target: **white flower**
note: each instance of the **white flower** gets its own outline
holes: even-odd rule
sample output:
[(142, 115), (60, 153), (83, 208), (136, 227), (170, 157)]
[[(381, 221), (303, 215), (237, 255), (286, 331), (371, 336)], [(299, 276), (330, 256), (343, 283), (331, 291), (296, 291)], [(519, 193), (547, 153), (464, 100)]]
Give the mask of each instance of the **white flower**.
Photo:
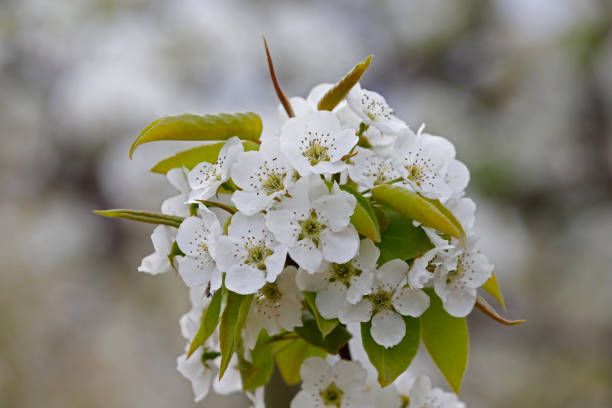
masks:
[(313, 173), (318, 174), (331, 174), (339, 172), (346, 168), (346, 163), (340, 159), (349, 153), (358, 141), (354, 128), (342, 130), (339, 121), (333, 113), (328, 111), (317, 111), (303, 117), (296, 117), (288, 119), (282, 126), (280, 136), (280, 143), (281, 149), (293, 167), (303, 176)]
[(475, 217), (476, 205), (472, 199), (455, 194), (444, 204), (461, 224), (466, 233), (473, 229), (475, 221)]
[(303, 381), (301, 390), (292, 401), (290, 407), (295, 408), (331, 407), (344, 408), (365, 408), (373, 406), (365, 389), (366, 373), (358, 362), (339, 360), (331, 367), (324, 359), (317, 357), (311, 357), (303, 362), (300, 372)]
[(231, 173), (232, 179), (236, 185), (243, 190), (233, 193), (232, 201), (241, 212), (247, 215), (251, 215), (268, 208), (274, 199), (286, 193), (287, 188), (292, 185), (293, 170), (288, 163), (275, 140), (272, 139), (263, 143), (259, 151), (250, 151), (239, 154), (237, 159), (232, 168)]
[(163, 225), (160, 225), (156, 227), (151, 235), (151, 238), (155, 252), (145, 257), (138, 268), (138, 271), (145, 272), (154, 275), (160, 274), (169, 271), (171, 266), (168, 257), (170, 253), (176, 232), (174, 228)]
[[(396, 134), (383, 133), (376, 127), (366, 125), (365, 129), (362, 133), (362, 137), (364, 137), (371, 146), (372, 150), (378, 155), (385, 158), (390, 157), (393, 150), (393, 145), (397, 138)], [(348, 128), (359, 129), (363, 122), (362, 118), (358, 115), (345, 103), (342, 108), (334, 110), (343, 128)]]
[(419, 375), (412, 381), (403, 382), (408, 386), (402, 386), (402, 382), (398, 382), (394, 383), (402, 399), (409, 401), (408, 408), (465, 408), (466, 406), (463, 402), (459, 401), (457, 397), (454, 393), (445, 392), (438, 388), (431, 388), (431, 381), (427, 375)]
[(186, 169), (180, 167), (169, 170), (166, 175), (168, 180), (181, 194), (166, 199), (162, 204), (161, 209), (162, 213), (170, 215), (186, 217), (190, 215), (190, 204), (187, 203), (191, 191), (187, 177)]
[(366, 125), (372, 125), (382, 132), (387, 133), (395, 134), (407, 127), (405, 123), (396, 117), (393, 110), (389, 106), (384, 98), (376, 92), (366, 90), (361, 88), (360, 84), (356, 84), (351, 90), (347, 96), (347, 101), (352, 110), (359, 116)]
[(274, 239), (272, 233), (266, 228), (263, 214), (258, 214), (251, 216), (247, 216), (241, 213), (235, 213), (232, 218), (228, 230), (228, 236), (219, 236), (212, 254), (220, 269), (226, 273), (225, 284), (228, 289), (237, 293), (244, 294), (253, 293), (263, 287), (266, 282), (273, 282), (282, 271), (286, 260), (287, 250), (285, 246)]
[(269, 210), (266, 216), (266, 225), (273, 233), (276, 239), (288, 247), (290, 257), (301, 267), (313, 273), (320, 269), (323, 260), (338, 263), (345, 263), (352, 259), (356, 253), (359, 245), (359, 237), (357, 232), (350, 222), (350, 218), (356, 205), (356, 199), (350, 194), (340, 190), (335, 183), (330, 194), (326, 184), (318, 177), (312, 176), (300, 179), (290, 191), (291, 198), (284, 199), (280, 204), (278, 210)]
[(392, 160), (383, 158), (377, 155), (369, 149), (359, 148), (356, 156), (350, 160), (354, 163), (347, 168), (351, 179), (363, 187), (368, 188), (372, 188), (377, 185), (384, 184), (401, 177), (398, 171), (395, 170)]
[(449, 244), (447, 240), (440, 237), (436, 231), (430, 228), (422, 227), (429, 238), (434, 247), (421, 256), (414, 260), (408, 275), (408, 282), (412, 288), (423, 288), (433, 277), (435, 267), (439, 264), (438, 255), (442, 254), (445, 250), (452, 248)]
[(452, 195), (453, 191), (445, 178), (448, 164), (453, 158), (455, 153), (454, 146), (444, 138), (423, 134), (415, 134), (407, 128), (401, 135), (397, 143), (392, 158), (396, 168), (404, 179), (413, 190), (420, 193), (429, 198), (438, 198), (444, 201)]
[(446, 311), (452, 316), (461, 317), (467, 316), (473, 308), (476, 300), (477, 288), (483, 285), (491, 275), (494, 268), (485, 255), (476, 249), (477, 238), (473, 235), (467, 237), (467, 245), (464, 249), (460, 244), (456, 244), (454, 249), (449, 251), (441, 265), (436, 268), (434, 279), (434, 287), (437, 294), (440, 298)]
[(254, 347), (258, 336), (262, 328), (266, 329), (267, 334), (271, 336), (280, 333), (281, 330), (293, 331), (296, 326), (301, 326), (302, 307), (300, 303), (303, 297), (301, 293), (298, 289), (295, 282), (296, 270), (295, 266), (287, 266), (275, 282), (267, 282), (255, 295), (249, 312), (244, 331), (244, 337), (246, 345), (250, 350)]
[(179, 261), (179, 266), (178, 270), (180, 275), (186, 284), (190, 287), (204, 285), (210, 282), (212, 290), (221, 287), (221, 273), (211, 255), (211, 253), (221, 233), (221, 227), (215, 215), (205, 207), (199, 210), (200, 217), (188, 217), (181, 224), (178, 231), (176, 241), (179, 247), (186, 256)]
[(452, 159), (448, 164), (445, 175), (444, 179), (446, 183), (449, 187), (453, 194), (461, 194), (466, 187), (469, 183), (470, 178), (470, 174), (468, 169), (465, 164), (458, 160)]
[(363, 296), (370, 293), (376, 265), (380, 252), (371, 240), (363, 239), (360, 243), (359, 253), (355, 258), (343, 264), (330, 263), (325, 265), (322, 272), (312, 274), (302, 269), (298, 270), (297, 283), (300, 290), (317, 292), (316, 299), (316, 305), (321, 315), (327, 319), (337, 318), (339, 309), (347, 302), (354, 304), (361, 300)]
[(393, 259), (380, 267), (376, 272), (371, 293), (354, 305), (347, 303), (339, 310), (339, 320), (345, 324), (358, 321), (365, 322), (372, 318), (371, 334), (373, 339), (379, 344), (388, 348), (396, 345), (402, 340), (405, 334), (405, 323), (401, 315), (416, 317), (420, 316), (429, 306), (429, 298), (422, 290), (412, 288), (404, 285), (408, 271), (408, 266), (403, 260)]
[(204, 350), (201, 346), (187, 359), (187, 352), (177, 358), (177, 370), (186, 378), (191, 381), (195, 402), (201, 401), (208, 393), (217, 371), (216, 367), (211, 365), (210, 361), (204, 359), (205, 354)]
[(241, 140), (237, 137), (231, 137), (224, 145), (221, 149), (215, 164), (204, 162), (200, 163), (190, 171), (188, 176), (189, 184), (193, 191), (190, 193), (190, 202), (197, 202), (197, 200), (206, 200), (215, 195), (219, 187), (225, 182), (229, 180), (230, 174), (230, 170), (238, 154), (244, 151)]
[[(323, 97), (334, 85), (330, 83), (321, 83), (312, 88), (306, 99), (299, 97), (294, 97), (288, 98), (296, 117), (302, 117), (318, 110), (318, 104)], [(279, 104), (278, 109), (279, 115), (283, 121), (287, 120), (289, 118), (283, 106)], [(342, 108), (346, 105), (346, 101), (342, 101), (332, 110), (335, 112)]]

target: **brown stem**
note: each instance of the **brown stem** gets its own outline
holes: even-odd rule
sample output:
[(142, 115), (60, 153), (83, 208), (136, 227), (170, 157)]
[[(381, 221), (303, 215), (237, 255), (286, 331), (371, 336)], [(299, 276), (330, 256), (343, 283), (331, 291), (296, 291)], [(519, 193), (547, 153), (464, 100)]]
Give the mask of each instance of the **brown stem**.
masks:
[(265, 48), (271, 79), (278, 98), (280, 101), (286, 112), (289, 117), (295, 117), (295, 115), (288, 98), (282, 89), (281, 89), (276, 76), (272, 59), (269, 50), (265, 37), (263, 38), (264, 42)]

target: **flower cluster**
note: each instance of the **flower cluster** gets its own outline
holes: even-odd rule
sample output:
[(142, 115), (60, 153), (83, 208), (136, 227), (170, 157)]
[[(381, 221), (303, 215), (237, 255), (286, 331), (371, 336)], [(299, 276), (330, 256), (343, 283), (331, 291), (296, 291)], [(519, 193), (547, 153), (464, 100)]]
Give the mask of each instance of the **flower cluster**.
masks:
[[(178, 370), (191, 381), (196, 401), (205, 397), (211, 388), (221, 394), (245, 390), (257, 408), (263, 405), (263, 388), (271, 376), (275, 360), (288, 383), (304, 382), (291, 407), (463, 407), (455, 395), (432, 387), (428, 378), (400, 376), (412, 359), (404, 350), (419, 348), (419, 325), (427, 346), (427, 330), (438, 330), (429, 337), (447, 336), (468, 339), (460, 326), (479, 300), (477, 289), (487, 284), (486, 290), (495, 295), (498, 290), (488, 258), (479, 251), (474, 226), (476, 204), (464, 195), (470, 177), (467, 167), (457, 159), (454, 145), (445, 138), (425, 133), (423, 126), (415, 132), (397, 117), (381, 94), (364, 89), (355, 81), (347, 87), (348, 76), (337, 84), (320, 84), (305, 99), (296, 97), (283, 101), (281, 129), (253, 138), (250, 129), (259, 122), (246, 114), (199, 117), (191, 115), (153, 122), (144, 132), (154, 141), (156, 128), (163, 137), (173, 131), (172, 124), (183, 121), (186, 128), (195, 122), (217, 136), (220, 127), (233, 120), (224, 141), (181, 153), (157, 166), (179, 193), (163, 202), (160, 215), (121, 213), (123, 217), (158, 223), (151, 237), (156, 252), (144, 258), (138, 270), (154, 275), (175, 269), (190, 290), (192, 309), (179, 321), (188, 345), (177, 361)], [(368, 357), (372, 369), (378, 370), (380, 386), (367, 383), (363, 365), (350, 359), (351, 351)], [(351, 334), (346, 327), (360, 325), (363, 341), (348, 347)], [(380, 356), (401, 350), (396, 361)], [(447, 319), (456, 323), (445, 332)], [(340, 94), (333, 104), (325, 98)], [(456, 351), (467, 358), (467, 348)], [(205, 131), (202, 140), (211, 139)]]

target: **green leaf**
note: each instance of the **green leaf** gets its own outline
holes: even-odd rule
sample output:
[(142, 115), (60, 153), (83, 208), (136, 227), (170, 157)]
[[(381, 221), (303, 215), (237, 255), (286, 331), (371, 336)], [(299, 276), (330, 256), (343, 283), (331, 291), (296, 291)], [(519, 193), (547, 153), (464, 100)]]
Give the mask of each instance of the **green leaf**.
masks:
[(256, 345), (250, 353), (250, 362), (241, 354), (239, 354), (239, 369), (242, 381), (242, 386), (244, 391), (250, 391), (267, 384), (274, 371), (274, 360), (272, 357), (272, 349), (269, 341), (269, 337), (263, 329), (259, 335)]
[(482, 287), (482, 288), (496, 299), (502, 307), (505, 311), (505, 305), (502, 293), (499, 287), (498, 281), (494, 272), (492, 272), (492, 275)]
[(254, 113), (249, 112), (245, 113), (204, 115), (184, 114), (174, 116), (167, 116), (156, 120), (147, 126), (133, 142), (129, 152), (130, 159), (137, 147), (145, 143), (164, 140), (181, 141), (213, 141), (226, 140), (233, 136), (248, 140), (258, 140), (262, 130), (262, 122), (259, 116)]
[(378, 261), (378, 266), (397, 258), (405, 261), (422, 255), (433, 247), (433, 245), (425, 233), (422, 228), (413, 226), (411, 219), (401, 214), (390, 211), (387, 215), (389, 224), (387, 229), (383, 232), (381, 242), (376, 244), (380, 251), (380, 255)]
[(190, 345), (188, 352), (188, 357), (192, 355), (210, 336), (218, 325), (220, 316), (222, 301), (224, 294), (224, 288), (221, 288), (215, 292), (207, 308), (203, 310), (201, 317), (201, 323), (199, 328)]
[(406, 325), (406, 333), (403, 339), (395, 346), (388, 348), (382, 346), (375, 342), (371, 335), (371, 322), (361, 323), (361, 329), (362, 343), (370, 361), (376, 369), (378, 373), (378, 381), (381, 386), (384, 387), (390, 384), (409, 367), (418, 350), (420, 338), (420, 333), (419, 320), (409, 316), (402, 316)]
[[(184, 167), (191, 171), (197, 164), (203, 162), (216, 163), (217, 161), (218, 155), (225, 142), (221, 142), (200, 146), (179, 152), (176, 154), (157, 163), (150, 171), (154, 173), (166, 174), (171, 169), (179, 167)], [(244, 141), (243, 146), (245, 151), (259, 150), (259, 144), (251, 141)]]
[(441, 201), (426, 198), (421, 195), (400, 186), (390, 185), (380, 185), (372, 189), (372, 198), (387, 205), (394, 210), (426, 226), (450, 235), (465, 243), (465, 233), (460, 223), (450, 211), (439, 202)]
[(183, 217), (173, 216), (157, 213), (145, 211), (122, 209), (111, 209), (107, 210), (94, 210), (93, 212), (99, 215), (112, 218), (123, 218), (142, 222), (146, 223), (167, 225), (178, 228), (184, 219)]
[(346, 185), (340, 187), (340, 189), (351, 194), (356, 198), (357, 202), (354, 213), (351, 217), (351, 222), (359, 233), (365, 236), (375, 242), (380, 242), (381, 240), (380, 229), (377, 217), (373, 207), (365, 197), (352, 188)]
[(316, 306), (316, 292), (303, 292), (306, 301), (315, 319), (320, 332), (321, 332), (323, 339), (337, 327), (339, 323), (339, 319), (326, 319), (321, 316)]
[(171, 250), (168, 256), (168, 259), (172, 268), (177, 272), (177, 270), (174, 264), (174, 260), (176, 256), (183, 256), (185, 255), (181, 249), (179, 247), (176, 241), (174, 241), (172, 245)]
[(221, 317), (219, 332), (219, 337), (221, 349), (221, 362), (219, 370), (219, 378), (221, 378), (226, 370), (238, 343), (242, 329), (246, 320), (252, 299), (254, 295), (241, 295), (227, 290), (227, 299), (225, 308)]
[(370, 64), (373, 56), (371, 54), (367, 59), (359, 63), (344, 77), (329, 90), (318, 103), (318, 110), (326, 110), (331, 111), (342, 101), (353, 87), (354, 85), (358, 83), (361, 77), (366, 71)]
[(342, 347), (349, 341), (352, 336), (343, 325), (337, 325), (324, 339), (319, 329), (314, 318), (310, 313), (304, 313), (302, 317), (303, 326), (294, 329), (297, 334), (309, 343), (332, 354), (337, 354)]
[(311, 345), (301, 338), (290, 340), (285, 340), (286, 344), (283, 344), (276, 354), (276, 363), (283, 378), (287, 385), (293, 385), (297, 384), (301, 381), (300, 370), (302, 363), (307, 358), (315, 356), (321, 357), (325, 357), (327, 353), (320, 349)]
[(425, 289), (430, 298), (430, 306), (420, 318), (422, 338), (427, 350), (453, 390), (458, 394), (460, 390), (463, 376), (467, 367), (469, 348), (469, 337), (466, 319), (451, 316), (444, 310), (441, 301), (431, 288)]

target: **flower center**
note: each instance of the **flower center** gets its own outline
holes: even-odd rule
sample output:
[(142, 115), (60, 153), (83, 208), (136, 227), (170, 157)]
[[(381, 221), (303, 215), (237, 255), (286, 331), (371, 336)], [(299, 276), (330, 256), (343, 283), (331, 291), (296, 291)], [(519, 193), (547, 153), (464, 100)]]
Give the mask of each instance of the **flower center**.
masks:
[(407, 395), (403, 395), (403, 394), (399, 396), (401, 400), (401, 403), (400, 408), (408, 408), (410, 404), (410, 399)]
[(387, 104), (381, 101), (377, 101), (372, 98), (366, 94), (364, 94), (362, 100), (361, 98), (361, 103), (364, 109), (365, 114), (370, 120), (375, 121), (381, 119), (390, 120), (394, 112)]
[(311, 131), (308, 131), (309, 139), (305, 139), (301, 141), (301, 148), (302, 154), (305, 158), (309, 160), (310, 164), (313, 166), (323, 161), (330, 161), (330, 157), (328, 151), (329, 147), (324, 143), (330, 135), (329, 133), (324, 135), (320, 136), (316, 133), (313, 134)]
[(265, 260), (268, 256), (273, 254), (273, 251), (267, 248), (263, 241), (256, 244), (252, 244), (247, 246), (247, 254), (245, 264), (251, 265), (261, 270), (266, 270)]
[(333, 381), (329, 386), (320, 392), (320, 395), (324, 405), (327, 406), (340, 407), (342, 399), (344, 393)]
[(408, 172), (408, 174), (407, 178), (412, 181), (417, 185), (420, 186), (422, 182), (424, 174), (423, 169), (422, 167), (415, 164), (405, 166), (405, 167)]
[(286, 174), (280, 174), (276, 172), (271, 171), (266, 175), (268, 176), (263, 183), (262, 187), (265, 192), (269, 195), (284, 189), (284, 185), (283, 181)]
[(319, 221), (317, 212), (312, 208), (310, 214), (307, 218), (298, 222), (301, 227), (301, 230), (298, 236), (298, 241), (306, 238), (310, 239), (318, 248), (319, 242), (319, 238), (320, 234), (326, 227)]
[(201, 241), (198, 245), (198, 247), (202, 249), (202, 250), (206, 255), (210, 256), (209, 249), (206, 243), (202, 242)]
[(373, 314), (383, 310), (393, 310), (392, 301), (392, 293), (388, 291), (382, 290), (384, 289), (379, 289), (378, 291), (368, 296), (368, 297), (371, 302), (373, 306)]
[(339, 282), (343, 284), (348, 288), (351, 284), (351, 279), (355, 276), (360, 276), (362, 271), (354, 267), (354, 265), (350, 262), (342, 264), (332, 264), (331, 278), (329, 278), (329, 282)]
[(278, 302), (282, 296), (282, 294), (279, 289), (276, 283), (267, 282), (260, 290), (260, 295), (265, 299), (272, 302)]

